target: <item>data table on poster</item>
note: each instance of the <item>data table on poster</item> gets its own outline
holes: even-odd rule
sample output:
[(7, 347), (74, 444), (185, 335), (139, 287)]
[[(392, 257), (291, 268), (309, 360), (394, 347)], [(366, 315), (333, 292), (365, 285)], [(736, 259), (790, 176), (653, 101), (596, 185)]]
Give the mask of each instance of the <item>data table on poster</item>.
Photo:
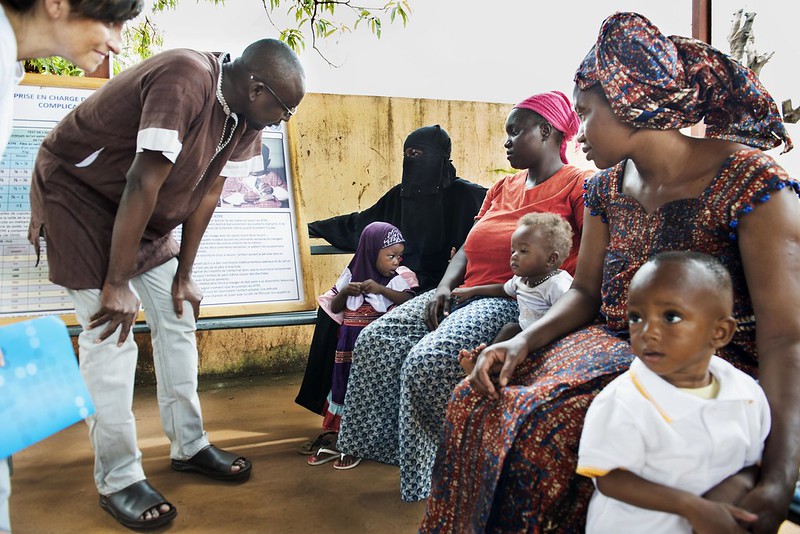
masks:
[(39, 147), (49, 128), (14, 128), (6, 149), (0, 161), (0, 317), (71, 311), (72, 305), (64, 289), (49, 282), (47, 270), (46, 259), (37, 265), (35, 251), (26, 238), (30, 213), (30, 189), (32, 169)]
[(16, 212), (22, 211), (28, 212), (30, 208), (29, 196), (31, 172), (39, 146), (47, 133), (47, 129), (31, 128), (14, 128), (6, 150), (0, 159), (0, 210)]

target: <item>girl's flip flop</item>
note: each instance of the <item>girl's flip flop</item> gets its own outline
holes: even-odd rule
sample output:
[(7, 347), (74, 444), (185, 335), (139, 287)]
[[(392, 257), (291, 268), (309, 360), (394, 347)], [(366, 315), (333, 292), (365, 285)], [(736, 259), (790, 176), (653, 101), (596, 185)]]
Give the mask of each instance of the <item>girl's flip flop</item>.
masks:
[(305, 442), (297, 449), (297, 452), (305, 456), (312, 455), (322, 447), (329, 448), (336, 443), (337, 432), (333, 431), (327, 431), (320, 434), (316, 439)]
[(316, 453), (309, 456), (307, 460), (308, 465), (314, 466), (321, 465), (336, 459), (340, 457), (340, 453), (334, 449), (322, 447)]
[(363, 458), (349, 455), (342, 453), (340, 458), (334, 463), (334, 469), (341, 470), (345, 470), (352, 469), (358, 466), (361, 462)]

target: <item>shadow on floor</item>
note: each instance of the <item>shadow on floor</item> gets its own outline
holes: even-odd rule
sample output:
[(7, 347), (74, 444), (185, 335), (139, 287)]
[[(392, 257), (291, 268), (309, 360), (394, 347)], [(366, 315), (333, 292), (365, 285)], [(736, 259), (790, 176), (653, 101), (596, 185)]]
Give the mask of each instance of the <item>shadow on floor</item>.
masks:
[[(415, 533), (424, 512), (424, 503), (403, 503), (399, 496), (399, 470), (395, 467), (365, 460), (355, 470), (335, 471), (330, 463), (311, 468), (296, 451), (298, 445), (320, 433), (321, 418), (293, 403), (302, 376), (290, 375), (275, 377), (267, 376), (201, 383), (200, 394), (206, 429), (213, 444), (249, 457), (254, 463), (252, 478), (242, 485), (214, 482), (198, 475), (173, 472), (169, 465), (169, 445), (160, 427), (154, 387), (146, 386), (137, 388), (134, 405), (144, 465), (149, 481), (178, 508), (178, 516), (169, 527), (146, 532), (239, 533), (300, 533), (320, 531), (331, 533)], [(12, 483), (11, 517), (14, 534), (130, 532), (100, 509), (92, 478), (93, 455), (89, 443), (85, 424), (79, 423), (15, 455)]]

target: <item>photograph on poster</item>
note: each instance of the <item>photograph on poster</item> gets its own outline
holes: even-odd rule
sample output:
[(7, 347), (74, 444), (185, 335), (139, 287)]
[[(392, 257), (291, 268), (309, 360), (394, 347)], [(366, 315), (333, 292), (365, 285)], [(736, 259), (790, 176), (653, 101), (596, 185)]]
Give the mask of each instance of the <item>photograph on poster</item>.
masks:
[(289, 208), (290, 189), (287, 183), (285, 161), (283, 157), (283, 147), (281, 138), (267, 137), (265, 133), (262, 143), (263, 170), (252, 172), (246, 177), (227, 177), (218, 206), (222, 208)]

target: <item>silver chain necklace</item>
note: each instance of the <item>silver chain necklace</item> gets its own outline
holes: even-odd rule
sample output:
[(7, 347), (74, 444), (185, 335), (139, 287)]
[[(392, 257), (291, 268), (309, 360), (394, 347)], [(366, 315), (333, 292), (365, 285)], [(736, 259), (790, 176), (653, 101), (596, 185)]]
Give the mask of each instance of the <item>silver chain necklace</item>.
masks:
[[(229, 59), (229, 54), (221, 54), (219, 60), (219, 74), (217, 84), (216, 98), (221, 105), (226, 115), (223, 125), (221, 136), (214, 153), (196, 182), (193, 187), (192, 192), (196, 189), (204, 178), (211, 164), (219, 154), (231, 141), (238, 125), (238, 115), (231, 112), (222, 92), (223, 66)], [(228, 132), (228, 121), (233, 117), (233, 124)]]

